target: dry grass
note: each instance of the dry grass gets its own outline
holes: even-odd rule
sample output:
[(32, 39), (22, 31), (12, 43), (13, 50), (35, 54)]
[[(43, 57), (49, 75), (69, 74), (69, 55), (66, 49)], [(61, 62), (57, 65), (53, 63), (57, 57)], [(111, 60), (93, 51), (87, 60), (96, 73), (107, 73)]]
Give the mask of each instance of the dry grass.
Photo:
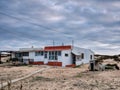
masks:
[[(76, 68), (60, 68), (62, 67), (53, 68), (51, 67), (50, 69), (46, 70), (41, 73), (39, 73), (27, 79), (22, 81), (23, 88), (21, 89), (24, 90), (120, 90), (120, 70), (116, 70), (102, 71), (94, 72), (88, 71), (88, 65), (83, 65), (83, 66)], [(19, 80), (19, 82), (12, 84), (12, 89), (15, 90), (19, 90), (21, 83)], [(34, 68), (35, 67), (30, 67), (30, 69)]]
[(4, 82), (7, 81), (8, 78), (15, 79), (26, 75), (34, 71), (38, 70), (44, 66), (31, 66), (27, 65), (29, 66), (22, 66), (18, 67), (14, 66), (8, 66), (0, 67), (0, 81), (2, 79)]

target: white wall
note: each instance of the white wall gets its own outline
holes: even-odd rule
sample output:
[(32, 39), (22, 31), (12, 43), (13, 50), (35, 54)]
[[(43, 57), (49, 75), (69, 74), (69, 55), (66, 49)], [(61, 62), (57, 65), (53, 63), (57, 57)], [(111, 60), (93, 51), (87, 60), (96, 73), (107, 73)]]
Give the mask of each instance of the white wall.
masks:
[(84, 59), (82, 59), (83, 62), (81, 63), (89, 63), (90, 59), (90, 54), (88, 50), (84, 50), (83, 54), (84, 52)]
[(91, 50), (87, 49), (80, 49), (81, 54), (84, 53), (84, 59), (78, 60), (76, 58), (76, 65), (79, 65), (83, 63), (83, 64), (88, 63), (89, 63), (90, 59), (91, 60), (90, 56), (91, 54), (93, 58), (91, 59), (94, 59), (94, 54)]
[(34, 62), (43, 61), (44, 61), (44, 55), (42, 56), (35, 56), (35, 52), (30, 52), (29, 54), (29, 58), (34, 60)]
[(29, 56), (23, 56), (23, 59), (30, 59)]
[[(44, 58), (43, 56), (43, 60), (48, 60), (48, 62), (62, 62), (62, 65), (63, 67), (67, 65), (72, 64), (71, 54), (71, 50), (64, 50), (62, 51), (61, 52), (61, 56), (58, 56), (58, 60), (54, 60), (44, 59)], [(65, 54), (68, 54), (68, 57), (65, 56)]]
[(35, 52), (29, 52), (29, 56), (23, 56), (23, 59), (30, 59), (34, 60), (34, 62), (40, 61), (44, 61), (44, 56), (35, 56)]
[(15, 53), (13, 53), (11, 54), (12, 58), (15, 58)]
[(33, 59), (34, 57), (34, 52), (29, 52), (29, 56), (23, 56), (23, 59)]
[(87, 50), (84, 51), (84, 59), (82, 60), (84, 64), (85, 63), (89, 63), (90, 59), (91, 61), (90, 55), (94, 55), (91, 51), (87, 49)]
[[(90, 59), (91, 60), (94, 60), (94, 54), (91, 50), (87, 49), (89, 50), (86, 50), (86, 56), (85, 60), (86, 58), (85, 62), (88, 63), (89, 63)], [(91, 55), (92, 55), (92, 59), (91, 59)]]
[(35, 52), (29, 52), (29, 59), (34, 59), (35, 55)]
[(44, 56), (35, 56), (34, 59), (34, 61), (44, 61)]
[[(64, 50), (63, 52), (62, 50), (61, 57), (57, 58), (62, 62), (62, 66), (65, 67), (67, 65), (73, 64), (72, 63), (72, 61), (71, 50)], [(65, 54), (68, 54), (68, 57), (65, 56)]]
[(82, 64), (83, 60), (82, 62), (81, 55), (77, 55), (76, 57), (76, 61), (75, 64), (78, 65)]

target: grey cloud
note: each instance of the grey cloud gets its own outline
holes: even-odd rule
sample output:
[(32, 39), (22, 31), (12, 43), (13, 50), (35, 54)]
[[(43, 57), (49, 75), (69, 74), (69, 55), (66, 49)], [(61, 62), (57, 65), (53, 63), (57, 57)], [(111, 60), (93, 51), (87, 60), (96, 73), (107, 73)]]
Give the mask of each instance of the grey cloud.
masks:
[[(52, 0), (54, 1), (48, 0), (24, 0), (18, 1), (14, 0), (8, 1), (10, 0), (0, 0), (0, 37), (1, 43), (0, 48), (4, 48), (2, 49), (9, 48), (15, 48), (31, 46), (33, 45), (37, 47), (39, 46), (50, 45), (53, 40), (55, 40), (57, 45), (62, 44), (60, 43), (71, 44), (72, 39), (73, 40), (75, 41), (75, 45), (87, 48), (90, 48), (96, 52), (101, 53), (105, 50), (110, 52), (107, 54), (118, 53), (119, 53), (120, 39), (119, 41), (120, 35), (120, 17), (119, 19), (120, 11), (119, 0), (66, 0)], [(8, 42), (7, 46), (4, 44)], [(5, 13), (6, 14), (1, 14), (1, 13)], [(117, 51), (115, 50), (118, 49)]]

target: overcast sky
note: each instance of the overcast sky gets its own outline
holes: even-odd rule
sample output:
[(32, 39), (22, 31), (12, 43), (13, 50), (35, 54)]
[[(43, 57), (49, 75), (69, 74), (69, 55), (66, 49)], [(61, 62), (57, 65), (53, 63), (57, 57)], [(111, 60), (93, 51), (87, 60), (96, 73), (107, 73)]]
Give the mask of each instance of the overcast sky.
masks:
[(74, 41), (74, 45), (77, 46), (84, 48), (88, 48), (92, 50), (96, 53), (103, 54), (119, 54), (120, 52), (120, 0), (0, 0), (0, 50), (8, 50), (12, 49), (16, 50), (22, 47), (32, 47), (30, 46), (38, 47), (42, 47), (48, 45), (52, 45), (54, 39), (55, 45), (62, 45), (63, 42), (65, 45), (73, 43), (72, 42), (73, 39)]

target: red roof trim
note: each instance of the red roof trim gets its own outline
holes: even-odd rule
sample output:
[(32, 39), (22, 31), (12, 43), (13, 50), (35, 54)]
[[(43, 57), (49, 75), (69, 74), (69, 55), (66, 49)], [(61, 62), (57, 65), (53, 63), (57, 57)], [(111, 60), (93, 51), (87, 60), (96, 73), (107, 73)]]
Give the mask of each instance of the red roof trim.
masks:
[(72, 46), (70, 45), (66, 45), (68, 46), (47, 46), (43, 49), (46, 51), (59, 50), (67, 50), (72, 49)]

